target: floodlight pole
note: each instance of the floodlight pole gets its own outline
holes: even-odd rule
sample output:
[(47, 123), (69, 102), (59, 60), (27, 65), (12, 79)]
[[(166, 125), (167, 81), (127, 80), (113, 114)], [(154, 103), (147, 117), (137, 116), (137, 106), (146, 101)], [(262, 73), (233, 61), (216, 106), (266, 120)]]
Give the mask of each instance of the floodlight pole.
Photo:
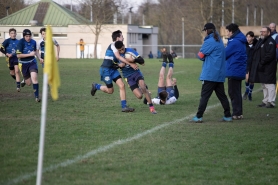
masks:
[(184, 59), (184, 17), (182, 17), (182, 55)]

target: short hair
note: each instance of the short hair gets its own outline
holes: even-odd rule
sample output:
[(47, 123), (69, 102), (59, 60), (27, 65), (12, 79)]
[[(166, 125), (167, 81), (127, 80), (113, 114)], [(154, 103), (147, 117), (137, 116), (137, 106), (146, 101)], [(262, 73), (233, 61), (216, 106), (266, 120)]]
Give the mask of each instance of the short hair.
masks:
[(114, 31), (112, 34), (112, 40), (115, 41), (117, 40), (117, 37), (120, 37), (122, 33), (120, 30), (116, 30), (118, 31)]
[(9, 31), (9, 33), (13, 31), (16, 32), (16, 29), (12, 28), (10, 28)]
[(121, 49), (124, 45), (122, 41), (116, 41), (115, 44), (116, 49)]
[(246, 33), (246, 36), (251, 35), (249, 36), (254, 37), (255, 36), (253, 31), (250, 31)]
[(226, 26), (226, 28), (227, 30), (233, 33), (234, 33), (239, 30), (239, 26), (236, 24), (234, 23), (232, 23)]
[(40, 33), (42, 34), (42, 32), (46, 32), (46, 27), (45, 29), (44, 27), (40, 29)]
[(267, 32), (271, 33), (271, 29), (267, 26), (263, 26), (262, 28), (266, 28), (267, 30)]
[(167, 91), (161, 91), (159, 94), (159, 98), (164, 101), (166, 101), (166, 99), (168, 95)]

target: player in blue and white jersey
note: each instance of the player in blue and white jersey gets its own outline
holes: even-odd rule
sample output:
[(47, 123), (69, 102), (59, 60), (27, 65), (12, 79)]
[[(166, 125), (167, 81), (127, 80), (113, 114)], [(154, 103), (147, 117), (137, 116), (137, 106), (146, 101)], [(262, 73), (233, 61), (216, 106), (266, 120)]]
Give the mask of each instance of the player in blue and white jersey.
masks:
[(115, 66), (114, 62), (115, 60), (119, 60), (125, 63), (130, 64), (132, 68), (136, 70), (138, 69), (138, 65), (134, 63), (130, 63), (134, 61), (132, 60), (134, 59), (126, 59), (120, 56), (120, 55), (114, 44), (117, 41), (123, 41), (124, 39), (121, 31), (119, 30), (116, 31), (112, 33), (112, 37), (113, 43), (110, 44), (107, 49), (105, 55), (103, 62), (100, 68), (100, 72), (101, 80), (107, 85), (96, 84), (98, 83), (92, 83), (91, 95), (94, 96), (97, 90), (101, 90), (101, 91), (106, 93), (111, 94), (114, 92), (113, 84), (113, 80), (119, 87), (120, 91), (120, 96), (121, 102), (122, 112), (132, 112), (135, 110), (134, 109), (127, 106), (126, 99), (126, 95), (125, 86), (123, 82), (122, 78), (120, 74)]
[[(20, 72), (18, 63), (18, 59), (16, 55), (16, 49), (18, 42), (18, 41), (16, 38), (16, 31), (14, 28), (10, 28), (9, 31), (10, 38), (6, 39), (2, 44), (0, 48), (0, 50), (6, 57), (7, 64), (10, 70), (10, 74), (12, 78), (16, 80), (17, 91), (20, 92)], [(22, 88), (25, 84), (22, 83)]]
[(23, 38), (19, 40), (16, 51), (19, 61), (22, 65), (22, 73), (26, 83), (29, 87), (32, 83), (33, 84), (33, 88), (36, 102), (40, 102), (39, 95), (38, 73), (38, 68), (37, 63), (35, 57), (36, 55), (39, 59), (39, 53), (36, 47), (36, 41), (32, 39), (31, 38), (32, 34), (30, 30), (29, 29), (25, 29), (24, 31), (23, 29)]
[[(159, 76), (158, 87), (158, 94), (157, 98), (153, 98), (152, 101), (155, 104), (159, 104), (163, 105), (168, 104), (172, 104), (176, 102), (179, 96), (179, 93), (176, 82), (177, 83), (175, 78), (172, 78), (173, 72), (174, 64), (173, 60), (172, 55), (167, 52), (166, 48), (161, 49), (163, 60), (162, 66), (160, 70)], [(167, 76), (166, 77), (166, 83), (164, 82), (164, 78), (166, 70), (167, 65), (169, 62), (169, 67)]]
[[(44, 64), (45, 48), (45, 40), (46, 32), (46, 28), (41, 28), (40, 31), (42, 37), (37, 43), (37, 50), (41, 51), (40, 52), (40, 57), (42, 60), (42, 68), (44, 68)], [(57, 41), (53, 38), (53, 43), (56, 47), (57, 49), (56, 56), (56, 60), (59, 61), (60, 46)]]
[[(128, 83), (131, 90), (138, 99), (142, 99), (143, 95), (144, 94), (147, 101), (149, 105), (150, 113), (154, 114), (158, 113), (155, 110), (155, 109), (151, 100), (151, 96), (147, 88), (145, 83), (144, 78), (140, 70), (141, 69), (135, 70), (127, 64), (123, 64), (120, 60), (118, 65), (121, 67), (122, 73), (124, 78), (126, 78)], [(116, 43), (115, 41), (115, 46), (119, 52), (121, 56), (125, 57), (126, 52), (127, 53), (131, 55), (135, 58), (134, 62), (144, 65), (144, 59), (133, 49), (129, 48), (125, 48), (125, 47), (122, 41), (117, 41)]]

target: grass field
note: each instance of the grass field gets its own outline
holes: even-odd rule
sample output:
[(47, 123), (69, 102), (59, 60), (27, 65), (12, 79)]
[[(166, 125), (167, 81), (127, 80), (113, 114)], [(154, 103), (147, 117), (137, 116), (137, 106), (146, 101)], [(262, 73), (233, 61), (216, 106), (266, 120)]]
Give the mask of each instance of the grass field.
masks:
[[(200, 185), (259, 184), (278, 184), (278, 126), (277, 122), (278, 118), (277, 109), (256, 108), (256, 105), (261, 103), (262, 95), (260, 84), (256, 84), (252, 102), (244, 100), (244, 119), (230, 123), (218, 122), (223, 116), (223, 110), (214, 93), (210, 99), (208, 109), (203, 117), (204, 123), (200, 124), (188, 122), (196, 113), (200, 97), (201, 83), (198, 79), (201, 69), (201, 62), (194, 59), (183, 60), (179, 59), (175, 61), (174, 76), (178, 81), (180, 97), (176, 104), (164, 106), (156, 106), (157, 115), (150, 114), (148, 107), (139, 100), (127, 88), (127, 101), (130, 107), (137, 109), (132, 113), (121, 113), (118, 87), (113, 94), (109, 95), (98, 91), (94, 97), (90, 96), (91, 82), (100, 82), (98, 70), (102, 60), (76, 59), (61, 59), (59, 63), (61, 82), (58, 101), (52, 101), (49, 95), (45, 144), (43, 185), (83, 185), (87, 184), (108, 185), (140, 185), (144, 184), (173, 185), (185, 184)], [(16, 87), (3, 58), (0, 59), (0, 184), (14, 184), (33, 185), (36, 181), (36, 177), (40, 124), (41, 103), (36, 103), (31, 87), (23, 87), (20, 93), (16, 92)], [(146, 65), (140, 68), (153, 95), (156, 95), (158, 75), (161, 63), (155, 60), (146, 60)], [(42, 85), (42, 69), (39, 65), (40, 93)]]

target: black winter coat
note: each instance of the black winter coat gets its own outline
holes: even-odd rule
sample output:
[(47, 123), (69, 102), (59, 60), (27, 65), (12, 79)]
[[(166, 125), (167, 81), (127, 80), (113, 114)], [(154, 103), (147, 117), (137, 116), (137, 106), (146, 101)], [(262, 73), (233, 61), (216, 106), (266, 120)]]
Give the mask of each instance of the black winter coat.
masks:
[(276, 52), (276, 43), (274, 39), (270, 36), (269, 36), (264, 39), (260, 39), (256, 45), (253, 52), (251, 68), (249, 76), (249, 82), (254, 83), (276, 84), (276, 73), (277, 69)]
[(252, 58), (254, 51), (254, 49), (258, 41), (256, 38), (254, 38), (252, 47), (250, 47), (248, 42), (246, 42), (246, 50), (247, 58), (247, 62), (246, 75), (251, 69)]

